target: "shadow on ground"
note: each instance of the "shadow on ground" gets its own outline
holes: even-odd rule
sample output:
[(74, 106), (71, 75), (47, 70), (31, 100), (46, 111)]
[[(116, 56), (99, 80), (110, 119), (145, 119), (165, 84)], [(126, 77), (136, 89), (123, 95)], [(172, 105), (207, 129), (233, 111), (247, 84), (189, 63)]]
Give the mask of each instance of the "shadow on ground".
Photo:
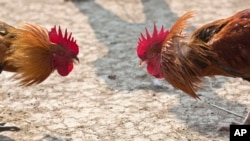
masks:
[(15, 140), (9, 137), (2, 135), (0, 135), (0, 140), (3, 141), (15, 141)]

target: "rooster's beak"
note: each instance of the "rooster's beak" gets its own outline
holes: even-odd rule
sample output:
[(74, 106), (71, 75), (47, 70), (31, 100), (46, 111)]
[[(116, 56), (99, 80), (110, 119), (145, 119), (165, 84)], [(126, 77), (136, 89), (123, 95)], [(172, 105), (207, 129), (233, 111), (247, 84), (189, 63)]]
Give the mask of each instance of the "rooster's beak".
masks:
[(142, 60), (139, 62), (139, 66), (142, 67), (146, 66), (147, 65), (147, 61), (146, 60)]
[(78, 64), (80, 62), (78, 57), (76, 56), (72, 58), (75, 59), (77, 62)]

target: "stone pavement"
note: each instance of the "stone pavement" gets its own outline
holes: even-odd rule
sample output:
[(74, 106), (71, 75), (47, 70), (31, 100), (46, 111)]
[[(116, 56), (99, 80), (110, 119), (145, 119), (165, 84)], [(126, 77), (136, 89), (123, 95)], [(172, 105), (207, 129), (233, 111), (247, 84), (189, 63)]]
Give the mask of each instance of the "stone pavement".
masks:
[(139, 34), (144, 31), (146, 25), (151, 30), (154, 23), (170, 28), (176, 19), (188, 10), (196, 10), (196, 16), (190, 21), (192, 29), (210, 21), (229, 16), (238, 11), (249, 7), (250, 2), (245, 1), (223, 0), (219, 1), (215, 0), (206, 1), (196, 0), (191, 1), (171, 0), (97, 0), (79, 0), (73, 1), (53, 0), (49, 1), (41, 0), (0, 0), (1, 20), (13, 25), (24, 22), (33, 22), (44, 26), (49, 29), (55, 24), (72, 31), (80, 46), (80, 62), (69, 76), (62, 78), (55, 72), (45, 81), (41, 85), (25, 88), (17, 87), (15, 82), (9, 81), (11, 73), (3, 72), (0, 78), (1, 85), (0, 90), (0, 121), (5, 122), (9, 125), (18, 125), (22, 130), (18, 132), (0, 132), (0, 140), (7, 141), (111, 141), (201, 141), (209, 140), (214, 141), (228, 141), (228, 132), (216, 132), (217, 125), (228, 124), (234, 120), (242, 120), (242, 119), (213, 107), (207, 103), (211, 102), (245, 116), (250, 106), (249, 83), (237, 78), (216, 77), (216, 79), (206, 79), (203, 89), (198, 92), (201, 96), (201, 101), (194, 100), (168, 84), (164, 83), (159, 86), (153, 86), (152, 77), (147, 74), (145, 69), (138, 66), (138, 59), (135, 52)]

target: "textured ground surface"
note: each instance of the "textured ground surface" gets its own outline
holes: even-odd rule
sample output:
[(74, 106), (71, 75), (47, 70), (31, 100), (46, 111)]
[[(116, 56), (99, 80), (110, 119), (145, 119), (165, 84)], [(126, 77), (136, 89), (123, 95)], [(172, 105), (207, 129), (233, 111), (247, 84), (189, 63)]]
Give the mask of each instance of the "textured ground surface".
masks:
[[(7, 122), (8, 125), (17, 125), (23, 129), (19, 132), (0, 132), (0, 140), (11, 141), (27, 141), (31, 140), (56, 141), (109, 141), (113, 140), (122, 141), (154, 141), (158, 140), (175, 141), (203, 141), (207, 140), (220, 141), (228, 141), (228, 132), (216, 132), (217, 125), (228, 124), (233, 120), (243, 120), (233, 115), (217, 109), (207, 103), (211, 102), (245, 116), (250, 108), (249, 83), (236, 78), (216, 77), (216, 81), (207, 78), (203, 89), (199, 91), (202, 101), (196, 101), (176, 90), (166, 83), (159, 87), (152, 86), (152, 77), (147, 75), (145, 69), (139, 68), (135, 51), (139, 33), (143, 31), (145, 26), (152, 27), (153, 23), (170, 27), (177, 18), (188, 10), (197, 10), (196, 17), (190, 21), (193, 28), (216, 19), (226, 17), (249, 6), (250, 2), (241, 0), (237, 1), (231, 0), (213, 0), (207, 1), (195, 0), (191, 1), (171, 0), (126, 0), (98, 0), (94, 1), (90, 0), (67, 2), (60, 0), (47, 1), (43, 0), (0, 0), (0, 14), (1, 20), (13, 25), (26, 21), (37, 23), (49, 28), (56, 24), (60, 24), (63, 28), (67, 27), (74, 35), (80, 46), (80, 63), (67, 78), (60, 77), (57, 73), (53, 73), (48, 80), (37, 86), (26, 88), (17, 87), (14, 82), (9, 81), (10, 73), (2, 72), (0, 79), (0, 121)], [(109, 79), (109, 76), (116, 76), (116, 79)]]

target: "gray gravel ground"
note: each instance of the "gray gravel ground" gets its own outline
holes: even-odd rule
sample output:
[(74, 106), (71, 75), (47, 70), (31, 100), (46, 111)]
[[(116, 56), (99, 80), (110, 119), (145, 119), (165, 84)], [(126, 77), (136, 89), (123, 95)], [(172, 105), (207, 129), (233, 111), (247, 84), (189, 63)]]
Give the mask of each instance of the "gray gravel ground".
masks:
[[(26, 88), (17, 87), (15, 82), (9, 81), (11, 73), (3, 72), (0, 78), (1, 85), (0, 90), (0, 121), (7, 122), (7, 125), (17, 125), (23, 129), (19, 132), (0, 132), (0, 140), (7, 141), (96, 141), (154, 141), (158, 140), (173, 141), (229, 141), (228, 132), (217, 132), (216, 130), (219, 125), (229, 124), (233, 120), (243, 120), (233, 115), (217, 109), (207, 103), (211, 102), (245, 116), (249, 110), (250, 104), (250, 92), (249, 83), (237, 78), (216, 77), (216, 79), (207, 78), (203, 88), (198, 92), (201, 96), (201, 101), (195, 100), (173, 88), (165, 82), (159, 86), (153, 86), (152, 77), (147, 74), (145, 69), (138, 66), (138, 59), (135, 52), (139, 34), (144, 31), (145, 26), (151, 28), (155, 22), (159, 26), (163, 25), (169, 29), (176, 19), (188, 10), (196, 10), (196, 15), (191, 21), (191, 30), (210, 21), (229, 16), (238, 11), (249, 7), (250, 1), (240, 0), (213, 0), (207, 1), (195, 0), (191, 1), (171, 0), (95, 0), (70, 1), (56, 0), (47, 1), (43, 0), (0, 0), (1, 20), (13, 25), (25, 22), (33, 22), (44, 26), (49, 29), (55, 24), (72, 31), (80, 46), (80, 62), (69, 76), (62, 78), (55, 72), (46, 81), (39, 85)], [(109, 78), (115, 75), (115, 79)]]

